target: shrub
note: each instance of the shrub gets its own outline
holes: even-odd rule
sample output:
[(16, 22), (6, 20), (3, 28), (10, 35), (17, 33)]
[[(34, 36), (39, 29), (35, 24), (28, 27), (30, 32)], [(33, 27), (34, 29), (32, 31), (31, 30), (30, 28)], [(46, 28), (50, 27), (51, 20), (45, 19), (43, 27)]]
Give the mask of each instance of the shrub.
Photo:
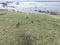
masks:
[(30, 17), (26, 16), (26, 20), (27, 19)]
[(54, 15), (58, 15), (57, 14), (56, 12), (50, 12), (50, 14)]
[(40, 22), (40, 20), (37, 20), (37, 22)]
[(37, 37), (35, 36), (33, 36), (29, 34), (24, 33), (20, 35), (17, 40), (17, 45), (36, 45), (38, 43), (36, 43), (37, 41)]
[(20, 24), (19, 21), (16, 25), (16, 28), (19, 28)]
[(6, 15), (8, 13), (0, 13), (0, 15)]
[(34, 21), (31, 21), (31, 23), (34, 23)]

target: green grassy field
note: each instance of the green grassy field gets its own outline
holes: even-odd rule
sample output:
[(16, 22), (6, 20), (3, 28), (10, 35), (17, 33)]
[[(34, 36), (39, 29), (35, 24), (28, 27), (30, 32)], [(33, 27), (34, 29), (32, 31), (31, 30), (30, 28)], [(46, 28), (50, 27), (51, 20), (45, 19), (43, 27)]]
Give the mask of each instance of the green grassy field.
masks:
[[(60, 19), (57, 19), (50, 16), (46, 14), (27, 14), (23, 13), (11, 12), (4, 11), (0, 11), (0, 38), (0, 45), (60, 45)], [(1, 13), (5, 13), (3, 14), (1, 14)], [(19, 24), (19, 25), (16, 24), (20, 23)]]

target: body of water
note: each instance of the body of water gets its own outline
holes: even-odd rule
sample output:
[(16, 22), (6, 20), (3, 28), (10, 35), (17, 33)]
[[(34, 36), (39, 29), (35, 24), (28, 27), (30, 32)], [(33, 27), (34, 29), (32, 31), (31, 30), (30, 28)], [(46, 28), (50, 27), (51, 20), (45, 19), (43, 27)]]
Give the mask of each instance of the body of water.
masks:
[(29, 3), (29, 5), (24, 3), (25, 4), (20, 4), (20, 6), (18, 6), (17, 5), (16, 10), (27, 13), (41, 13), (34, 10), (36, 10), (49, 11), (60, 13), (60, 3), (58, 2), (31, 2), (33, 3)]
[[(11, 6), (15, 6), (15, 8), (7, 7), (4, 9), (14, 9), (14, 10), (26, 13), (41, 13), (37, 11), (34, 10), (40, 10), (44, 11), (48, 11), (52, 12), (50, 11), (60, 13), (60, 2), (20, 2), (19, 5), (16, 5), (15, 3), (8, 5)], [(1, 7), (0, 6), (0, 8), (1, 8)]]

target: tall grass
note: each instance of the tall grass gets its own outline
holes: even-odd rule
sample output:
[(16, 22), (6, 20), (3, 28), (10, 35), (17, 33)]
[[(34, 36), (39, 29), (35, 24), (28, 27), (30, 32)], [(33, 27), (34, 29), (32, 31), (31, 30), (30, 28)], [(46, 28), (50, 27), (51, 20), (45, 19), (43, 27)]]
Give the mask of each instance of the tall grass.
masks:
[[(0, 15), (0, 45), (60, 45), (60, 19), (56, 19), (51, 17), (51, 16), (44, 14), (46, 15), (42, 14), (27, 14), (15, 12), (16, 13), (12, 12), (7, 12), (7, 14), (5, 15)], [(17, 27), (18, 25), (18, 29)]]

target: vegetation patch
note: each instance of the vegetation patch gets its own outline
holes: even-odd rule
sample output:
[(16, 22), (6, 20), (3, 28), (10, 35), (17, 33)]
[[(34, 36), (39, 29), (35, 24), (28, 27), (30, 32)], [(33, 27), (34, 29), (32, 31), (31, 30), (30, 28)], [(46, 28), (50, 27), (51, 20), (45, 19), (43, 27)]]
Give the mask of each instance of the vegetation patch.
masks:
[[(0, 16), (3, 18), (0, 18), (0, 45), (60, 45), (60, 19), (56, 19), (48, 15), (44, 14), (27, 14), (21, 13), (15, 12), (17, 13), (13, 12), (7, 12), (7, 14), (1, 16), (0, 14)], [(27, 15), (28, 17), (29, 18), (26, 17)], [(12, 17), (12, 18), (11, 19), (11, 17)]]

